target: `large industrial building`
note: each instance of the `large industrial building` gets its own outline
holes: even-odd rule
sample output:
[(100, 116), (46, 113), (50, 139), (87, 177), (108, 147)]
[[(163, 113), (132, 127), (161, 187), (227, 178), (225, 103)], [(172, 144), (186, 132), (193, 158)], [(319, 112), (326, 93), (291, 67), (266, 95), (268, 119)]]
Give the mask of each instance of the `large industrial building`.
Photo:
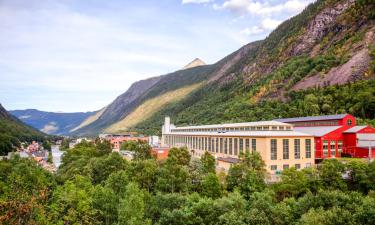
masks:
[(170, 123), (170, 118), (166, 117), (162, 132), (162, 142), (165, 147), (187, 147), (191, 153), (193, 157), (199, 157), (207, 151), (214, 155), (217, 160), (218, 166), (228, 170), (230, 164), (236, 162), (240, 153), (249, 150), (259, 152), (266, 164), (268, 171), (272, 174), (279, 172), (286, 168), (293, 167), (300, 168), (311, 167), (314, 163), (314, 138), (312, 135), (295, 131), (293, 125), (276, 121), (267, 121), (243, 123), (209, 125), (182, 127), (177, 127)]
[(357, 126), (355, 117), (349, 114), (336, 115), (305, 117), (277, 119), (270, 121), (195, 126), (177, 127), (170, 123), (170, 118), (166, 116), (164, 125), (162, 129), (162, 144), (166, 147), (187, 147), (191, 153), (193, 157), (200, 157), (206, 150), (214, 155), (217, 161), (218, 166), (226, 170), (234, 163), (238, 162), (239, 153), (247, 150), (259, 152), (266, 164), (268, 171), (272, 174), (280, 172), (284, 169), (294, 166), (298, 169), (308, 167), (321, 161), (326, 158), (337, 158), (343, 155), (353, 157), (370, 158), (375, 155), (375, 128), (368, 126)]

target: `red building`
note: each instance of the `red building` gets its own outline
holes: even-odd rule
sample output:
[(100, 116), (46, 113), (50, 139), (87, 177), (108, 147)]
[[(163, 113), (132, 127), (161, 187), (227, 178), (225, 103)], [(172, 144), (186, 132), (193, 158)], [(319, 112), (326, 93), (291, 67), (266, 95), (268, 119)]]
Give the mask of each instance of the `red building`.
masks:
[(153, 147), (151, 151), (151, 154), (158, 160), (163, 160), (167, 158), (168, 158), (169, 150), (171, 149), (164, 147)]
[[(375, 129), (369, 126), (356, 126), (356, 118), (349, 114), (341, 114), (339, 115), (316, 116), (308, 117), (289, 118), (283, 119), (275, 119), (278, 121), (292, 124), (295, 126), (295, 130), (301, 132), (313, 135), (315, 140), (315, 156), (318, 161), (327, 158), (341, 157), (342, 153), (348, 154), (354, 157), (369, 157), (369, 148), (374, 148), (375, 142)], [(372, 150), (372, 156), (374, 156), (374, 150)]]
[(148, 137), (138, 137), (130, 136), (112, 135), (114, 136), (109, 136), (105, 138), (110, 141), (110, 143), (113, 145), (113, 149), (119, 151), (123, 142), (132, 141), (143, 141), (148, 142)]
[(345, 149), (345, 153), (352, 155), (353, 157), (360, 158), (369, 158), (367, 157), (373, 158), (375, 155), (375, 128), (374, 128), (370, 126), (355, 126), (343, 132)]

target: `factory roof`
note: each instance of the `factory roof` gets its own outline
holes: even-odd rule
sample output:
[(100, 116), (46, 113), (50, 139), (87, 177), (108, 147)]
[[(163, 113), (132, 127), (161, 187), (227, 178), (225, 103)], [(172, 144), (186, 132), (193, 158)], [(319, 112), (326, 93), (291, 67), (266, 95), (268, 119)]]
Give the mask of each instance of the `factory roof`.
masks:
[(355, 126), (345, 131), (344, 133), (355, 133), (367, 127), (368, 126)]
[(336, 130), (337, 129), (341, 128), (341, 126), (316, 126), (314, 127), (295, 127), (294, 130), (298, 132), (306, 133), (316, 137), (320, 137), (325, 135), (331, 132)]
[(241, 127), (260, 126), (291, 126), (290, 124), (282, 123), (284, 122), (272, 121), (260, 121), (256, 122), (252, 122), (236, 123), (219, 124), (205, 125), (193, 126), (177, 127), (172, 129), (201, 129), (220, 128), (228, 128)]
[(174, 135), (195, 136), (221, 136), (228, 137), (226, 136), (236, 137), (240, 136), (249, 137), (275, 137), (304, 136), (302, 137), (308, 136), (312, 136), (312, 135), (305, 133), (294, 131), (283, 131), (280, 130), (276, 131), (238, 131), (218, 132), (208, 132), (203, 131), (191, 132), (185, 132), (173, 131), (169, 133), (165, 133), (168, 134)]
[(276, 119), (273, 121), (285, 122), (283, 123), (294, 122), (311, 121), (316, 121), (333, 120), (337, 120), (342, 119), (348, 115), (350, 114), (338, 114), (336, 115), (332, 115), (314, 116), (304, 117), (286, 118)]

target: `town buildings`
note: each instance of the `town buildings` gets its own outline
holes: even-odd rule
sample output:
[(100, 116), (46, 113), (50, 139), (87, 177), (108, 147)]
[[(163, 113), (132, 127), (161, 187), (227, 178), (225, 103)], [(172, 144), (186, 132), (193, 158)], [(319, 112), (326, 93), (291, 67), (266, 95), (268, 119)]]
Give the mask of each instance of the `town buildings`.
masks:
[(238, 158), (240, 153), (249, 150), (259, 152), (266, 164), (268, 171), (272, 174), (278, 173), (286, 168), (293, 167), (300, 168), (311, 167), (314, 163), (314, 138), (312, 135), (295, 131), (293, 125), (276, 121), (266, 121), (245, 123), (223, 124), (182, 127), (176, 127), (170, 123), (170, 119), (168, 116), (162, 129), (162, 142), (164, 147), (187, 147), (191, 153), (193, 157), (199, 157), (207, 151), (214, 155), (217, 160), (217, 166), (225, 170), (228, 169), (228, 163), (235, 162)]
[(123, 142), (130, 141), (143, 141), (148, 142), (149, 140), (149, 138), (147, 137), (137, 137), (130, 134), (128, 135), (106, 135), (104, 138), (107, 140), (112, 144), (113, 148), (114, 151), (118, 151), (121, 149), (121, 145)]

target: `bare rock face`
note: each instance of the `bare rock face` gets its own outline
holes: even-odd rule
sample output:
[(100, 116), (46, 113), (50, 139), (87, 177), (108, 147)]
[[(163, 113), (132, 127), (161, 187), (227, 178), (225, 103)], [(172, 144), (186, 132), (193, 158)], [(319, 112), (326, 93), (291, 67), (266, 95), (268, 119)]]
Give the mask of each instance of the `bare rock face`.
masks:
[(185, 69), (194, 68), (194, 67), (206, 65), (206, 63), (200, 59), (198, 58), (195, 59), (191, 62), (182, 68)]
[(369, 57), (367, 49), (363, 49), (353, 56), (349, 61), (342, 65), (331, 69), (327, 74), (317, 74), (313, 76), (305, 78), (296, 84), (291, 90), (296, 90), (305, 89), (318, 86), (321, 87), (338, 84), (341, 85), (346, 83), (350, 81), (354, 81), (360, 79), (369, 66), (370, 57)]
[(334, 7), (325, 9), (313, 18), (308, 25), (306, 32), (296, 41), (296, 45), (288, 51), (290, 51), (289, 55), (293, 55), (293, 56), (301, 54), (306, 52), (314, 46), (328, 31), (330, 26), (333, 25), (337, 17), (343, 13), (347, 9), (352, 6), (355, 2), (355, 0), (348, 0), (338, 4)]

